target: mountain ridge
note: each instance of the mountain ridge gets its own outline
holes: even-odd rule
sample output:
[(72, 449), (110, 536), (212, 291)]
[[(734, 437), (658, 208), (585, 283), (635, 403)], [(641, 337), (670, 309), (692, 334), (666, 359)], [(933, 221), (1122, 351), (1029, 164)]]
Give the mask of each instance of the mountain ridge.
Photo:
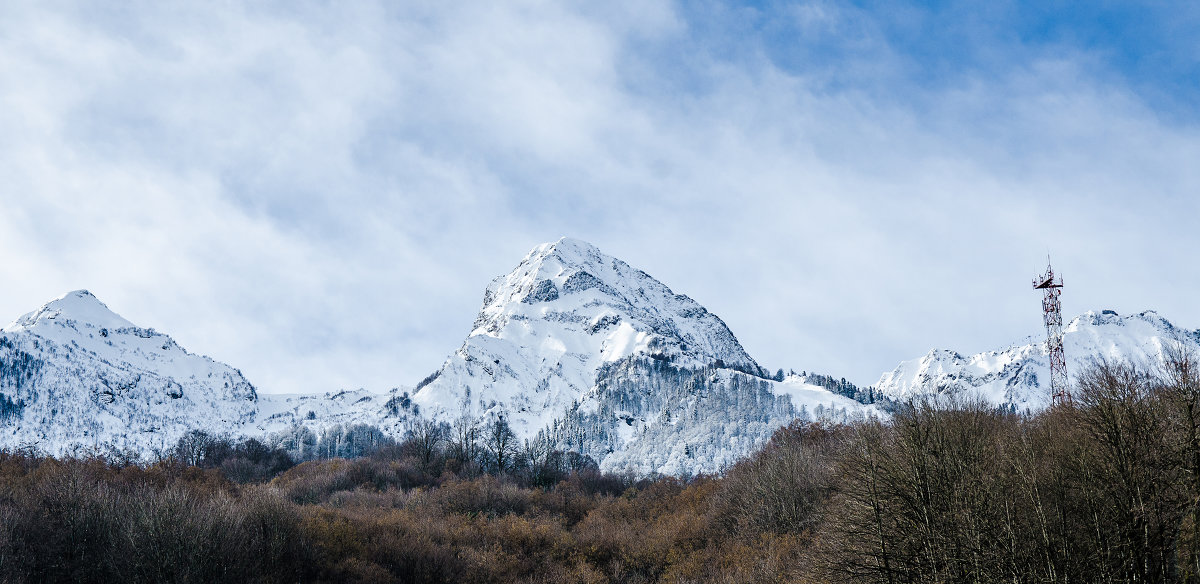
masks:
[(237, 369), (183, 349), (170, 337), (149, 328), (139, 327), (116, 314), (87, 290), (77, 290), (58, 297), (0, 329), (0, 392), (7, 407), (0, 433), (0, 443), (20, 447), (32, 447), (58, 454), (89, 448), (144, 451), (166, 449), (186, 431), (199, 427), (235, 429), (252, 420), (257, 410), (258, 392)]
[[(978, 396), (993, 404), (1020, 410), (1042, 409), (1050, 404), (1049, 391), (1041, 385), (1049, 382), (1049, 363), (1045, 342), (1033, 335), (1001, 348), (965, 356), (952, 350), (932, 349), (923, 356), (902, 362), (893, 370), (882, 374), (874, 390), (889, 399), (902, 401), (923, 395), (957, 394)], [(1074, 380), (1080, 372), (1100, 359), (1131, 361), (1140, 366), (1151, 368), (1161, 365), (1165, 348), (1171, 343), (1180, 343), (1189, 350), (1200, 351), (1200, 330), (1189, 330), (1177, 326), (1151, 309), (1123, 317), (1111, 310), (1087, 311), (1070, 320), (1064, 328), (1064, 352), (1067, 358), (1069, 378)]]
[[(237, 369), (181, 348), (170, 336), (126, 320), (85, 289), (68, 292), (0, 328), (0, 447), (37, 447), (56, 455), (93, 447), (161, 453), (189, 430), (278, 441), (335, 426), (367, 424), (400, 439), (416, 417), (457, 425), (504, 418), (518, 438), (538, 448), (578, 452), (594, 458), (604, 470), (642, 474), (718, 472), (761, 445), (774, 430), (796, 419), (842, 421), (865, 416), (886, 417), (888, 404), (933, 394), (977, 395), (1001, 407), (1032, 410), (1046, 406), (1048, 368), (1044, 345), (1033, 336), (1003, 348), (969, 355), (938, 348), (882, 374), (876, 386), (860, 388), (824, 375), (770, 376), (747, 352), (724, 321), (697, 302), (586, 242), (565, 238), (534, 247), (511, 272), (490, 280), (469, 334), (439, 369), (411, 390), (400, 386), (389, 392), (340, 391), (309, 395), (261, 394)], [(1181, 328), (1151, 310), (1123, 317), (1111, 311), (1085, 312), (1064, 327), (1067, 354), (1074, 374), (1093, 357), (1126, 358), (1153, 365), (1169, 342), (1183, 342), (1200, 351), (1200, 332)]]

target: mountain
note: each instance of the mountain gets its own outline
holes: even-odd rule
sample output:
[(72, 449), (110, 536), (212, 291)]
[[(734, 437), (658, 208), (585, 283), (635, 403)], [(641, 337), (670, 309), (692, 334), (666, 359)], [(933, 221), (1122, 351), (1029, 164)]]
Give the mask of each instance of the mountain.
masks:
[[(874, 388), (877, 393), (887, 398), (901, 401), (927, 394), (978, 396), (991, 403), (1020, 410), (1045, 408), (1049, 403), (1049, 363), (1044, 339), (1031, 337), (1024, 341), (1005, 348), (966, 356), (947, 350), (932, 350), (923, 357), (903, 362), (893, 371), (883, 374)], [(1100, 359), (1129, 360), (1140, 366), (1151, 368), (1161, 364), (1164, 346), (1179, 341), (1189, 348), (1200, 351), (1200, 330), (1187, 330), (1176, 326), (1152, 311), (1122, 317), (1110, 309), (1099, 312), (1088, 312), (1070, 321), (1064, 328), (1064, 351), (1068, 364), (1068, 375), (1073, 381), (1080, 372)]]
[(479, 423), (501, 417), (531, 449), (576, 451), (592, 457), (606, 470), (678, 474), (716, 471), (758, 447), (776, 429), (798, 418), (842, 419), (873, 413), (874, 408), (828, 390), (832, 378), (795, 376), (771, 380), (718, 316), (644, 273), (582, 241), (566, 238), (534, 248), (511, 273), (494, 280), (486, 289), (482, 307), (464, 344), (412, 394), (399, 388), (385, 395), (353, 390), (317, 395), (260, 395), (236, 368), (185, 351), (168, 336), (122, 319), (86, 290), (69, 293), (18, 319), (0, 332), (0, 447), (33, 447), (53, 454), (116, 449), (150, 455), (170, 447), (189, 429), (233, 437), (261, 437), (301, 451), (322, 433), (367, 424), (399, 438), (412, 418), (422, 416), (450, 423)]
[(468, 412), (474, 414), (505, 411), (516, 432), (528, 434), (557, 417), (595, 385), (597, 372), (602, 365), (636, 355), (678, 364), (700, 365), (720, 361), (731, 367), (757, 372), (761, 370), (721, 320), (687, 296), (678, 295), (658, 281), (582, 241), (566, 238), (534, 248), (510, 274), (494, 279), (485, 291), (483, 305), (465, 342), (436, 373), (420, 385), (414, 399), (428, 414)]
[[(462, 346), (412, 392), (337, 391), (319, 395), (260, 395), (236, 368), (184, 350), (170, 336), (128, 322), (87, 291), (68, 292), (0, 329), (0, 448), (32, 447), (55, 455), (117, 449), (149, 456), (168, 448), (191, 429), (232, 437), (260, 437), (302, 452), (327, 432), (359, 432), (365, 423), (399, 439), (413, 418), (424, 417), (452, 424), (479, 424), (502, 417), (529, 451), (570, 451), (588, 455), (606, 471), (683, 475), (720, 470), (761, 445), (776, 429), (798, 419), (839, 420), (885, 414), (874, 402), (902, 401), (924, 395), (972, 395), (1014, 410), (1039, 409), (1048, 404), (1048, 358), (1040, 335), (998, 350), (968, 356), (938, 349), (882, 375), (876, 386), (863, 389), (821, 374), (769, 377), (717, 315), (646, 274), (582, 241), (567, 238), (535, 247), (511, 272), (490, 282), (473, 326)], [(1150, 368), (1161, 362), (1164, 347), (1177, 341), (1200, 352), (1200, 331), (1182, 329), (1151, 311), (1125, 317), (1103, 310), (1076, 317), (1064, 329), (1064, 345), (1072, 378), (1097, 359), (1126, 359)]]
[(449, 423), (481, 423), (503, 417), (519, 440), (536, 449), (574, 451), (593, 457), (605, 470), (677, 474), (715, 472), (758, 447), (776, 429), (797, 419), (842, 419), (875, 413), (875, 409), (847, 397), (853, 389), (819, 376), (770, 379), (719, 317), (643, 272), (581, 241), (566, 238), (535, 247), (511, 273), (492, 280), (471, 331), (460, 348), (412, 394), (398, 389), (384, 395), (354, 390), (318, 395), (259, 395), (247, 379), (233, 367), (185, 351), (167, 335), (129, 323), (85, 290), (69, 293), (18, 319), (0, 334), (0, 447), (31, 446), (56, 455), (90, 449), (123, 449), (146, 455), (169, 448), (189, 429), (237, 438), (251, 436), (303, 445), (326, 431), (366, 424), (399, 438), (412, 418), (421, 416)]
[(93, 448), (131, 450), (143, 453), (171, 446), (189, 429), (204, 429), (226, 434), (255, 418), (258, 398), (255, 389), (236, 368), (187, 352), (168, 336), (151, 329), (139, 327), (121, 317), (86, 290), (78, 290), (55, 299), (0, 330), (0, 446), (37, 448), (57, 455)]
[(485, 291), (483, 305), (464, 344), (437, 371), (419, 384), (412, 400), (424, 415), (450, 422), (465, 416), (476, 418), (504, 417), (518, 438), (543, 443), (546, 448), (577, 450), (598, 460), (604, 469), (670, 473), (713, 472), (760, 445), (774, 430), (798, 417), (863, 415), (867, 406), (797, 378), (776, 382), (750, 357), (723, 321), (689, 297), (676, 293), (659, 281), (583, 241), (565, 238), (535, 247), (513, 271), (492, 281)]
[[(581, 241), (566, 238), (535, 247), (512, 271), (488, 284), (481, 308), (463, 345), (412, 392), (337, 391), (319, 395), (258, 395), (253, 385), (235, 368), (186, 351), (167, 335), (128, 322), (87, 291), (68, 292), (0, 329), (0, 448), (32, 447), (54, 454), (117, 449), (148, 455), (165, 450), (189, 430), (293, 444), (298, 451), (325, 432), (349, 432), (366, 424), (400, 439), (413, 418), (424, 417), (452, 424), (479, 424), (502, 417), (530, 451), (572, 451), (590, 456), (606, 471), (681, 475), (717, 471), (760, 446), (776, 429), (797, 419), (841, 420), (885, 414), (874, 402), (902, 401), (924, 395), (972, 395), (1017, 411), (1047, 406), (1048, 360), (1040, 334), (1002, 349), (966, 356), (949, 350), (934, 350), (883, 375), (875, 386), (863, 389), (821, 374), (769, 377), (719, 317), (640, 270)], [(1064, 345), (1072, 378), (1097, 359), (1127, 359), (1151, 368), (1161, 362), (1164, 347), (1177, 341), (1200, 352), (1200, 331), (1181, 329), (1152, 311), (1126, 316), (1103, 310), (1076, 317), (1064, 329)]]
[(540, 431), (533, 441), (546, 443), (547, 447), (583, 453), (597, 460), (602, 470), (616, 473), (683, 475), (718, 472), (761, 447), (774, 431), (797, 420), (842, 422), (866, 416), (886, 416), (875, 405), (867, 405), (832, 392), (799, 376), (790, 376), (779, 382), (711, 364), (703, 367), (677, 366), (661, 361), (633, 357), (608, 365), (598, 373), (596, 386), (548, 428)]
[(64, 294), (0, 330), (0, 448), (32, 448), (55, 455), (92, 452), (124, 451), (148, 458), (173, 446), (183, 434), (194, 429), (234, 439), (252, 437), (268, 440), (305, 432), (317, 437), (327, 430), (367, 424), (399, 437), (411, 415), (408, 395), (399, 388), (382, 394), (359, 390), (310, 395), (259, 395), (253, 385), (234, 367), (186, 351), (167, 335), (134, 324), (120, 316), (85, 289)]

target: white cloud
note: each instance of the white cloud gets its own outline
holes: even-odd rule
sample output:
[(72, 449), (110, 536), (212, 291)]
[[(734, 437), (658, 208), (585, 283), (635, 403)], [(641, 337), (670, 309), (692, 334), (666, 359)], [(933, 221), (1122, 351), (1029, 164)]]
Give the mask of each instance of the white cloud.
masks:
[(764, 365), (824, 371), (868, 383), (882, 370), (937, 345), (978, 351), (1038, 331), (1037, 299), (1026, 283), (1050, 251), (1067, 277), (1066, 310), (1157, 308), (1184, 326), (1200, 326), (1200, 310), (1187, 297), (1200, 278), (1185, 269), (1198, 244), (1193, 228), (1200, 142), (1194, 127), (1172, 125), (1119, 84), (1096, 77), (1086, 55), (1062, 55), (935, 87), (905, 86), (890, 94), (864, 78), (901, 79), (906, 66), (863, 13), (840, 14), (829, 4), (812, 4), (796, 13), (816, 35), (852, 28), (856, 46), (844, 69), (782, 67), (746, 38), (737, 56), (726, 57), (668, 3), (639, 2), (602, 11), (533, 2), (408, 6), (286, 4), (269, 8), (154, 4), (118, 13), (88, 5), (73, 11), (31, 7), (0, 20), (0, 270), (0, 305), (13, 317), (70, 288), (88, 287), (128, 319), (172, 333), (186, 347), (241, 367), (264, 391), (312, 391), (414, 384), (462, 342), (489, 278), (513, 267), (531, 245), (567, 234), (588, 239), (714, 309)]

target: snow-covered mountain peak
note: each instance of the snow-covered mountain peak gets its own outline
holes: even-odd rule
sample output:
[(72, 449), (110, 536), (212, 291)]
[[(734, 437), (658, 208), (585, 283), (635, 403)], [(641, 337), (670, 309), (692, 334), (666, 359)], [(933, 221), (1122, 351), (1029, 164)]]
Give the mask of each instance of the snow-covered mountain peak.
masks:
[(592, 260), (599, 260), (605, 257), (597, 247), (585, 241), (568, 237), (563, 237), (556, 241), (544, 243), (534, 247), (529, 253), (524, 261), (530, 261), (555, 257), (567, 264), (582, 264)]
[(102, 302), (87, 290), (76, 290), (55, 298), (38, 309), (22, 316), (2, 330), (6, 332), (35, 329), (46, 325), (55, 324), (67, 326), (71, 323), (97, 329), (116, 329), (134, 327), (132, 323), (113, 312)]
[(533, 331), (530, 323), (539, 321), (568, 334), (602, 340), (600, 347), (586, 347), (605, 355), (605, 361), (614, 361), (635, 354), (653, 355), (657, 358), (686, 359), (702, 363), (720, 360), (728, 365), (753, 370), (759, 369), (723, 322), (689, 297), (677, 294), (659, 281), (581, 240), (563, 238), (557, 241), (536, 246), (511, 273), (496, 279), (488, 286), (482, 307), (471, 334), (526, 341), (528, 334), (548, 333), (545, 326)]
[[(480, 316), (481, 322), (486, 322), (485, 317), (502, 315), (511, 305), (543, 303), (557, 300), (564, 294), (586, 288), (575, 284), (580, 284), (585, 280), (594, 286), (607, 285), (604, 280), (615, 283), (622, 279), (611, 264), (619, 261), (604, 255), (597, 248), (583, 241), (563, 237), (556, 242), (544, 243), (533, 248), (513, 271), (492, 281), (486, 290), (484, 304)], [(574, 284), (568, 289), (564, 289), (569, 280)], [(490, 331), (479, 331), (476, 325), (476, 333), (485, 334)], [(629, 267), (620, 262), (628, 272)]]
[(69, 293), (18, 319), (0, 333), (0, 447), (30, 447), (61, 454), (96, 448), (130, 449), (149, 456), (170, 448), (186, 432), (199, 429), (214, 435), (255, 436), (303, 450), (315, 436), (365, 422), (399, 438), (407, 422), (419, 416), (469, 425), (489, 416), (503, 416), (517, 435), (534, 447), (583, 453), (613, 471), (682, 473), (715, 472), (761, 445), (777, 428), (798, 418), (840, 420), (870, 414), (875, 410), (799, 377), (774, 382), (747, 354), (723, 322), (693, 300), (585, 242), (566, 238), (535, 247), (513, 271), (492, 281), (472, 333), (436, 373), (420, 383), (414, 394), (396, 389), (386, 395), (347, 390), (320, 396), (259, 395), (237, 369), (186, 351), (165, 334), (133, 325), (84, 290)]
[(1180, 336), (1184, 337), (1195, 336), (1197, 331), (1191, 331), (1178, 327), (1155, 311), (1149, 310), (1134, 314), (1123, 316), (1112, 310), (1103, 310), (1099, 311), (1088, 311), (1072, 319), (1064, 328), (1064, 332), (1071, 332), (1093, 327), (1124, 327), (1135, 329), (1143, 334), (1154, 336)]
[[(79, 347), (110, 361), (124, 361), (137, 367), (150, 367), (152, 363), (175, 360), (181, 356), (185, 362), (212, 362), (208, 358), (192, 355), (178, 346), (172, 338), (151, 328), (140, 327), (117, 314), (95, 296), (86, 290), (76, 290), (55, 298), (38, 309), (22, 316), (0, 332), (11, 334), (26, 334), (65, 345)], [(201, 364), (200, 369), (207, 367)]]
[[(1049, 404), (1049, 365), (1044, 335), (1040, 332), (1007, 347), (967, 356), (951, 351), (934, 349), (921, 358), (903, 362), (894, 370), (883, 374), (875, 387), (879, 393), (890, 398), (903, 400), (929, 393), (962, 393), (978, 395), (998, 405), (1037, 409)], [(1098, 360), (1128, 360), (1141, 367), (1153, 368), (1161, 364), (1165, 348), (1178, 342), (1192, 350), (1200, 351), (1200, 331), (1183, 329), (1152, 311), (1123, 316), (1111, 310), (1086, 312), (1070, 320), (1064, 327), (1064, 349), (1069, 377), (1073, 379)]]
[(534, 247), (512, 271), (493, 280), (486, 289), (482, 308), (464, 345), (433, 375), (419, 386), (414, 399), (426, 412), (507, 412), (517, 429), (531, 434), (557, 417), (595, 386), (599, 367), (631, 357), (644, 357), (683, 366), (720, 365), (757, 373), (762, 371), (722, 321), (689, 297), (678, 294), (645, 273), (581, 240), (565, 238)]
[(512, 271), (491, 281), (471, 334), (439, 370), (421, 382), (411, 400), (424, 416), (467, 424), (470, 418), (503, 417), (519, 439), (542, 440), (552, 448), (588, 454), (609, 470), (638, 472), (714, 472), (761, 444), (774, 430), (798, 418), (841, 420), (874, 413), (875, 409), (802, 380), (773, 381), (746, 352), (722, 320), (689, 297), (675, 292), (649, 275), (583, 241), (567, 238), (534, 247)]
[(73, 448), (105, 445), (144, 451), (168, 446), (188, 429), (203, 427), (228, 431), (254, 419), (258, 393), (237, 369), (186, 351), (167, 335), (136, 325), (114, 313), (105, 304), (84, 289), (64, 294), (16, 320), (0, 332), (0, 406), (0, 445), (24, 444), (60, 454)]

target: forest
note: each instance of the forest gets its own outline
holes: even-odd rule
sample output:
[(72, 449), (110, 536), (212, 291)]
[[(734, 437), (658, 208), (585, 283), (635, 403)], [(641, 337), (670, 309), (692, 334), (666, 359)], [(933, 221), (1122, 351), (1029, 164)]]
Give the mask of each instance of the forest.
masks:
[[(618, 476), (601, 473), (586, 457), (516, 445), (502, 422), (459, 428), (419, 424), (399, 443), (359, 430), (321, 439), (310, 458), (252, 440), (238, 443), (194, 433), (159, 460), (147, 464), (117, 456), (57, 459), (19, 452), (0, 453), (0, 581), (11, 582), (878, 582), (1194, 582), (1200, 580), (1200, 373), (1195, 356), (1176, 351), (1152, 371), (1121, 362), (1102, 362), (1076, 376), (1072, 401), (1036, 413), (1018, 413), (969, 400), (929, 399), (898, 406), (889, 419), (838, 423), (795, 423), (776, 432), (760, 451), (716, 475), (687, 478)], [(318, 445), (361, 433), (352, 457), (335, 445)]]

